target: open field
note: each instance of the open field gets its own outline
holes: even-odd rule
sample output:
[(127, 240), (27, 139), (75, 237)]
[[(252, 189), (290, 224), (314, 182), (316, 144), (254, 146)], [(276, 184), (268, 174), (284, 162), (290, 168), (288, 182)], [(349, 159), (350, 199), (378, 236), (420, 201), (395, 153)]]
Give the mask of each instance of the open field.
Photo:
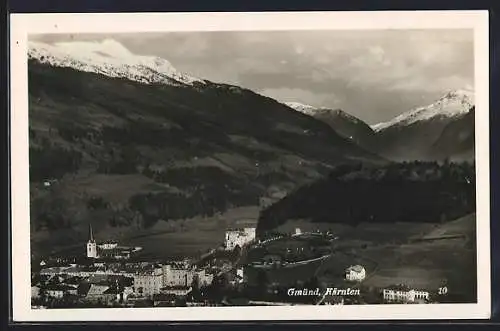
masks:
[(273, 283), (277, 283), (283, 286), (292, 286), (298, 282), (305, 282), (315, 276), (318, 269), (322, 265), (322, 261), (315, 261), (307, 264), (290, 267), (274, 268), (266, 269), (251, 267), (245, 269), (247, 279), (250, 285), (258, 285), (259, 278), (259, 274), (263, 272), (266, 276), (266, 279), (269, 284)]
[[(424, 289), (434, 293), (441, 287), (447, 286), (449, 293), (463, 302), (474, 302), (476, 297), (476, 286), (475, 213), (457, 220), (444, 223), (421, 224), (407, 223), (370, 225), (365, 223), (353, 228), (339, 227), (341, 231), (334, 233), (341, 238), (332, 242), (333, 254), (321, 264), (302, 266), (302, 269), (292, 270), (285, 268), (267, 270), (269, 280), (288, 283), (299, 280), (306, 281), (315, 274), (324, 286), (347, 286), (352, 285), (344, 280), (344, 271), (349, 266), (359, 264), (365, 268), (367, 276), (360, 286), (371, 288), (382, 288), (397, 284), (405, 284), (418, 289)], [(278, 254), (283, 245), (290, 246), (289, 240), (276, 240), (266, 245), (267, 252), (263, 251), (259, 254), (271, 253)], [(463, 235), (465, 236), (449, 239), (443, 239), (438, 237), (449, 235)], [(422, 238), (440, 238), (432, 241), (414, 241)], [(297, 246), (306, 242), (296, 241)], [(296, 221), (293, 226), (298, 226)]]
[[(426, 289), (432, 291), (437, 291), (439, 287), (446, 286), (449, 293), (460, 297), (471, 302), (475, 301), (477, 268), (476, 264), (475, 235), (462, 239), (449, 239), (426, 242), (422, 242), (399, 245), (383, 245), (376, 247), (371, 247), (362, 253), (358, 251), (356, 253), (376, 261), (380, 267), (364, 281), (364, 286), (383, 287), (399, 283), (403, 283), (415, 288)], [(451, 233), (458, 234), (466, 234), (470, 235), (475, 232), (475, 215), (470, 215), (461, 219), (440, 225), (430, 233), (434, 237), (436, 233), (447, 234)], [(423, 237), (430, 236), (426, 233)]]
[(378, 223), (374, 224), (368, 223), (362, 223), (356, 226), (352, 226), (344, 224), (334, 223), (314, 223), (307, 220), (290, 220), (276, 228), (277, 232), (292, 233), (299, 227), (303, 232), (320, 230), (321, 231), (330, 231), (341, 238), (344, 243), (351, 245), (357, 242), (361, 245), (362, 243), (371, 244), (388, 243), (392, 242), (403, 243), (415, 236), (422, 236), (438, 226), (437, 223), (412, 223), (408, 222), (388, 223)]
[[(114, 239), (125, 245), (144, 247), (141, 253), (145, 258), (154, 256), (160, 259), (167, 259), (182, 256), (195, 256), (210, 249), (218, 246), (224, 242), (225, 229), (233, 227), (255, 225), (258, 215), (259, 207), (243, 207), (231, 209), (224, 213), (210, 217), (197, 217), (185, 220), (172, 220), (159, 222), (149, 229), (138, 230), (134, 227), (106, 228), (94, 235), (97, 241), (103, 241), (107, 239)], [(36, 246), (36, 252), (41, 255), (59, 252), (67, 255), (80, 254), (85, 254), (85, 246), (88, 234), (88, 228), (85, 228), (77, 240), (71, 240), (72, 231), (57, 231), (61, 237), (68, 236), (68, 240), (63, 241), (53, 236), (57, 235), (48, 231), (38, 233), (37, 237), (32, 238), (32, 246)], [(64, 244), (56, 245), (52, 244), (56, 239)]]

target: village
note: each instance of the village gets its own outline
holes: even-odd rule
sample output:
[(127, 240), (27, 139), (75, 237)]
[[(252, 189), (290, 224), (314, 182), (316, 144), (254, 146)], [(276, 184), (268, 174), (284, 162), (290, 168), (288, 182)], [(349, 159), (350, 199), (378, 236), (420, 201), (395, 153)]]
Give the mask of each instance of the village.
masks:
[[(308, 304), (325, 305), (383, 303), (431, 303), (430, 291), (416, 289), (400, 284), (380, 289), (364, 289), (363, 282), (369, 274), (363, 265), (355, 264), (341, 270), (341, 278), (333, 284), (322, 284), (318, 280), (318, 271), (335, 252), (334, 245), (338, 237), (329, 232), (303, 232), (297, 227), (294, 233), (272, 233), (257, 240), (255, 226), (226, 230), (224, 244), (221, 248), (213, 249), (199, 257), (172, 261), (144, 262), (134, 256), (143, 248), (120, 246), (115, 242), (97, 243), (90, 226), (85, 256), (71, 259), (59, 257), (42, 260), (32, 273), (32, 308), (105, 307), (151, 307), (249, 305), (283, 305)], [(307, 290), (313, 295), (302, 295)]]

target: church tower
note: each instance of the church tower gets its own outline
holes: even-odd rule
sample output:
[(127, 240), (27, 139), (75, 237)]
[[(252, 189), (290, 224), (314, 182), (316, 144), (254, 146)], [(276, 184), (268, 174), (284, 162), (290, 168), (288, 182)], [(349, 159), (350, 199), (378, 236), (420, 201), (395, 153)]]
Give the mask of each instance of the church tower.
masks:
[(90, 223), (89, 225), (89, 239), (87, 243), (87, 257), (90, 258), (97, 258), (97, 245), (93, 237), (92, 227)]

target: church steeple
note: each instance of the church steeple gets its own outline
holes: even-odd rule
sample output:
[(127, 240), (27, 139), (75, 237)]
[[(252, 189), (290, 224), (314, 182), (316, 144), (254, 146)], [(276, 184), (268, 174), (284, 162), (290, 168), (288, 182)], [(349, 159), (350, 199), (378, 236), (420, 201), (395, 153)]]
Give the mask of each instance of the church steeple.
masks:
[(95, 241), (93, 235), (92, 227), (90, 223), (89, 224), (89, 242), (90, 242), (94, 243)]
[(97, 245), (94, 239), (93, 234), (92, 227), (90, 223), (89, 224), (89, 239), (86, 246), (87, 246), (87, 257), (90, 258), (98, 258), (97, 247)]

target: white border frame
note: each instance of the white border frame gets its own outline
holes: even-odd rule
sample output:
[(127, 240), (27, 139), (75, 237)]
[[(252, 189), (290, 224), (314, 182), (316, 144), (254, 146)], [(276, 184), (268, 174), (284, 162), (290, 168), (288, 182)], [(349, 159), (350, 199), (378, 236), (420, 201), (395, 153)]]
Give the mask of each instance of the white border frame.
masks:
[[(462, 319), (482, 319), (490, 317), (491, 303), (490, 265), (489, 122), (489, 58), (488, 11), (476, 11), (336, 12), (226, 13), (172, 13), (72, 14), (14, 14), (10, 15), (11, 118), (12, 258), (12, 280), (13, 320), (17, 322), (61, 321), (178, 321), (307, 320)], [(326, 30), (395, 29), (449, 29), (454, 28), (469, 28), (474, 30), (476, 113), (476, 159), (477, 191), (477, 258), (478, 304), (388, 305), (321, 306), (257, 307), (222, 307), (126, 308), (46, 310), (32, 310), (30, 302), (30, 240), (28, 160), (28, 126), (27, 39), (28, 33), (105, 33), (189, 31)]]

